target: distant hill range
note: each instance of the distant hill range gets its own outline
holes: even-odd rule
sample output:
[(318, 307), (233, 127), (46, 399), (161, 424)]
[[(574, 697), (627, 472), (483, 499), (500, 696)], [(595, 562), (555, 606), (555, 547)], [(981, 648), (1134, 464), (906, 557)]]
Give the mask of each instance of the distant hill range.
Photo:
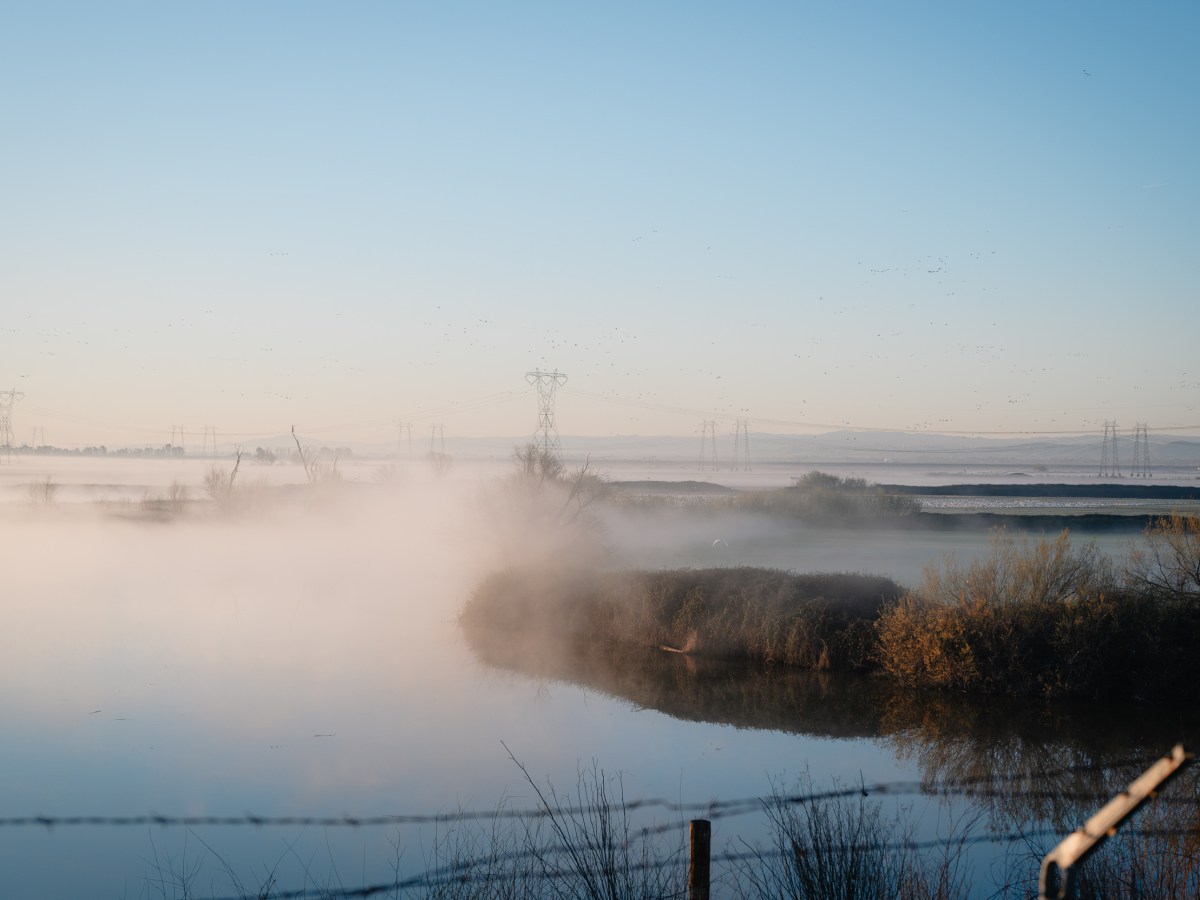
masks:
[[(766, 463), (836, 463), (879, 464), (924, 463), (1034, 467), (1041, 465), (1100, 466), (1103, 446), (1102, 435), (1059, 438), (985, 438), (879, 432), (871, 433), (845, 431), (814, 435), (751, 434), (749, 441), (751, 461)], [(637, 436), (591, 437), (561, 437), (564, 454), (574, 458), (590, 454), (594, 460), (698, 460), (700, 456), (700, 437), (641, 437)], [(1200, 466), (1200, 438), (1151, 434), (1148, 460), (1151, 466)], [(1119, 438), (1116, 453), (1122, 471), (1128, 473), (1133, 462), (1133, 438)], [(723, 464), (732, 461), (734, 439), (730, 435), (717, 443), (717, 455)]]
[[(755, 464), (924, 464), (1019, 467), (1026, 470), (1044, 466), (1101, 466), (1103, 443), (1102, 434), (1054, 438), (1039, 437), (989, 438), (891, 432), (836, 431), (817, 435), (749, 434), (750, 461)], [(595, 435), (591, 436), (561, 435), (563, 456), (572, 464), (589, 457), (599, 465), (606, 461), (672, 463), (699, 462), (701, 451), (700, 436)], [(486, 437), (462, 437), (446, 433), (444, 452), (465, 459), (509, 459), (515, 447), (528, 443), (532, 436)], [(1200, 438), (1150, 433), (1150, 467), (1200, 467)], [(345, 455), (382, 458), (397, 457), (397, 443), (368, 443), (345, 441), (333, 437), (313, 438), (300, 434), (304, 446), (335, 449)], [(245, 450), (253, 456), (257, 446), (287, 455), (296, 447), (290, 433), (245, 444)], [(1133, 435), (1118, 438), (1117, 455), (1122, 473), (1129, 474), (1133, 460)], [(718, 437), (716, 451), (722, 469), (733, 463), (734, 440), (731, 434)], [(427, 440), (413, 440), (412, 454), (422, 458), (429, 448)], [(233, 452), (233, 444), (222, 443), (220, 451), (223, 456)], [(406, 443), (399, 454), (402, 459), (410, 454)], [(163, 448), (156, 447), (141, 452), (164, 453)], [(111, 454), (131, 451), (108, 450)], [(51, 447), (44, 451), (63, 452)]]
[[(1042, 465), (1097, 466), (1102, 462), (1102, 434), (1056, 438), (986, 438), (887, 432), (838, 431), (817, 435), (749, 434), (750, 460), (755, 463), (801, 464), (839, 463), (865, 465), (915, 463), (978, 465), (1008, 465), (1027, 468)], [(562, 435), (560, 439), (564, 455), (571, 463), (589, 457), (598, 464), (608, 461), (687, 462), (700, 460), (700, 436)], [(531, 440), (531, 436), (501, 437), (458, 437), (446, 434), (445, 452), (464, 458), (503, 459), (510, 457), (514, 448)], [(1150, 466), (1200, 466), (1200, 437), (1150, 434)], [(1122, 471), (1128, 473), (1133, 459), (1133, 439), (1131, 435), (1118, 438), (1118, 458)], [(357, 456), (395, 456), (395, 445), (349, 445)], [(722, 467), (732, 462), (734, 445), (732, 434), (718, 437), (717, 454)], [(414, 452), (421, 456), (428, 447), (424, 441), (414, 441)], [(290, 436), (278, 443), (285, 449), (292, 446)]]

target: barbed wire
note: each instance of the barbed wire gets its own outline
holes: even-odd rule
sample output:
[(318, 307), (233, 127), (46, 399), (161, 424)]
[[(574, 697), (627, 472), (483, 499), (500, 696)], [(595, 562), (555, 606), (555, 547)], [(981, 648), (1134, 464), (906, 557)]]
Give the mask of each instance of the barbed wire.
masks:
[[(318, 887), (260, 893), (205, 897), (195, 900), (260, 900), (263, 895), (275, 900), (305, 900), (316, 897), (325, 900), (365, 897), (416, 889), (434, 889), (457, 885), (466, 886), (485, 882), (546, 881), (572, 877), (578, 874), (574, 868), (546, 864), (548, 857), (571, 852), (567, 847), (553, 846), (505, 854), (493, 854), (483, 858), (456, 863), (430, 870), (422, 875), (351, 888)], [(848, 852), (897, 851), (919, 851), (940, 849), (950, 842), (968, 847), (984, 844), (1008, 844), (1027, 843), (1038, 838), (1057, 837), (1062, 833), (1050, 828), (1041, 828), (1014, 832), (982, 834), (951, 841), (937, 839), (828, 845), (821, 848), (822, 853), (836, 854)], [(732, 867), (741, 864), (785, 860), (797, 854), (807, 854), (803, 847), (795, 846), (789, 850), (754, 850), (717, 854), (709, 857), (712, 864)], [(684, 868), (683, 860), (641, 862), (619, 867), (626, 874)], [(1142, 836), (1175, 837), (1197, 834), (1194, 829), (1149, 829), (1122, 833)], [(495, 866), (530, 859), (542, 864), (541, 869), (514, 871), (497, 870)], [(688, 894), (685, 889), (660, 895), (664, 899)]]
[[(138, 826), (185, 827), (211, 826), (368, 827), (392, 825), (417, 825), (472, 821), (495, 821), (589, 815), (608, 809), (613, 805), (603, 803), (522, 809), (468, 810), (431, 814), (408, 814), (357, 816), (293, 816), (223, 815), (178, 816), (155, 814), (120, 816), (97, 816), (87, 815), (59, 816), (37, 815), (0, 818), (0, 827)], [(640, 799), (616, 804), (626, 811), (657, 809), (670, 813), (704, 813), (713, 818), (744, 814), (761, 809), (764, 796), (703, 803), (677, 803), (658, 798)], [(920, 793), (918, 782), (896, 782), (870, 786), (866, 789), (882, 793)], [(861, 788), (856, 788), (795, 797), (795, 801), (831, 799), (859, 793)]]
[[(1027, 782), (1032, 778), (1053, 778), (1068, 774), (1123, 769), (1145, 765), (1144, 757), (1059, 767), (1001, 777), (986, 775), (954, 778), (935, 783), (913, 780), (872, 783), (820, 792), (761, 796), (694, 803), (681, 803), (658, 798), (644, 798), (615, 804), (627, 812), (657, 809), (670, 814), (701, 814), (712, 820), (760, 811), (766, 803), (802, 804), (858, 796), (968, 796), (974, 798), (1097, 800), (1107, 798), (1109, 794), (1094, 791), (1052, 790), (1003, 790), (996, 785)], [(399, 814), (318, 816), (210, 815), (181, 816), (153, 813), (123, 816), (79, 815), (35, 815), (0, 817), (0, 828), (101, 826), (218, 827), (232, 826), (283, 827), (362, 828), (395, 825), (421, 825), (476, 821), (530, 820), (593, 814), (612, 808), (613, 804), (597, 803), (523, 809), (462, 810), (430, 814)], [(1158, 796), (1156, 803), (1194, 803), (1194, 799)]]
[[(430, 814), (307, 816), (215, 815), (177, 816), (154, 814), (122, 816), (59, 816), (41, 815), (0, 817), (0, 828), (95, 826), (211, 827), (218, 826), (361, 828), (384, 826), (427, 825), (488, 821), (549, 821), (561, 836), (560, 822), (571, 829), (589, 824), (582, 817), (655, 810), (677, 819), (627, 830), (624, 838), (645, 841), (687, 828), (686, 817), (722, 820), (754, 813), (839, 800), (911, 796), (1096, 801), (1111, 796), (1103, 791), (1003, 789), (999, 786), (1086, 772), (1119, 773), (1146, 765), (1144, 757), (1077, 764), (1003, 776), (985, 775), (958, 777), (935, 782), (911, 780), (873, 783), (800, 794), (780, 794), (694, 803), (671, 802), (660, 798), (561, 805), (543, 804), (531, 809), (463, 810)], [(246, 900), (268, 896), (274, 900), (290, 900), (356, 898), (503, 881), (561, 879), (579, 876), (576, 847), (561, 842), (502, 853), (493, 852), (430, 869), (420, 875), (349, 888), (326, 887), (238, 894), (204, 900)], [(821, 848), (826, 852), (871, 851), (921, 851), (953, 845), (1029, 843), (1062, 833), (1048, 827), (1000, 834), (994, 833), (919, 841), (867, 842)], [(711, 863), (728, 867), (786, 857), (782, 851), (754, 849), (711, 856)], [(1123, 833), (1148, 838), (1198, 837), (1200, 826), (1184, 828), (1154, 828)], [(683, 866), (671, 856), (619, 867), (625, 873)], [(1155, 803), (1196, 805), (1196, 796), (1158, 797)], [(806, 852), (797, 845), (790, 853)], [(567, 856), (566, 864), (554, 860)]]

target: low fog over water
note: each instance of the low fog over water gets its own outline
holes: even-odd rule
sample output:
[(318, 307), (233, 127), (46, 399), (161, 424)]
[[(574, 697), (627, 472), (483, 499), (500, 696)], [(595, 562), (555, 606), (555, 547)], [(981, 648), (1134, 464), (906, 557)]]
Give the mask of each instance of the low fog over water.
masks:
[[(765, 794), (771, 779), (805, 771), (850, 782), (918, 778), (918, 762), (868, 738), (849, 740), (675, 718), (603, 689), (479, 662), (457, 629), (456, 616), (478, 580), (497, 567), (560, 552), (551, 531), (518, 519), (496, 491), (509, 462), (458, 466), (440, 478), (426, 466), (344, 465), (334, 490), (309, 492), (300, 466), (243, 464), (237, 478), (248, 499), (242, 508), (221, 513), (201, 487), (211, 462), (40, 459), (0, 466), (0, 521), (4, 530), (4, 627), (0, 631), (0, 676), (3, 680), (0, 807), (6, 816), (240, 815), (357, 816), (533, 806), (533, 798), (508, 750), (538, 779), (569, 788), (590, 761), (623, 774), (626, 797), (657, 796), (695, 802)], [(197, 895), (234, 893), (230, 870), (251, 884), (277, 863), (280, 891), (315, 882), (353, 887), (423, 870), (434, 837), (416, 828), (71, 827), (7, 829), (0, 845), (0, 870), (11, 896), (161, 896), (163, 872), (195, 869)], [(777, 528), (734, 514), (697, 524), (680, 508), (635, 516), (609, 511), (601, 515), (604, 565), (658, 567), (749, 564), (813, 571), (860, 571), (914, 583), (923, 566), (954, 550), (961, 558), (986, 551), (987, 534), (826, 532), (812, 527)], [(187, 487), (179, 513), (163, 514), (161, 505), (173, 482)], [(737, 821), (716, 827), (714, 848), (738, 834)], [(1105, 538), (1109, 549), (1122, 549), (1129, 538)]]

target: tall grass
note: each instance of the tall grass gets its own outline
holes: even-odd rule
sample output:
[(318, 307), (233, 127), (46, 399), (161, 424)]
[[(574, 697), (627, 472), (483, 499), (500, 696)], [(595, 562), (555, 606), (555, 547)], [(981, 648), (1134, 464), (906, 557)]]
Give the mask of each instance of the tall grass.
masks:
[(965, 863), (963, 849), (975, 822), (969, 818), (953, 824), (938, 849), (921, 851), (914, 842), (914, 827), (906, 810), (898, 810), (892, 818), (885, 817), (881, 802), (866, 797), (816, 793), (811, 777), (805, 774), (792, 791), (784, 793), (778, 785), (763, 806), (770, 826), (771, 844), (766, 848), (756, 847), (734, 867), (734, 877), (739, 896), (749, 898), (794, 898), (798, 900), (893, 900), (949, 900), (971, 896), (971, 870)]
[(1118, 568), (1091, 543), (1074, 546), (1067, 532), (1037, 540), (998, 532), (989, 556), (961, 566), (952, 560), (926, 570), (921, 586), (907, 593), (887, 578), (851, 574), (797, 574), (751, 567), (614, 572), (538, 567), (493, 574), (480, 585), (462, 612), (461, 624), (478, 632), (561, 641), (586, 640), (674, 650), (690, 654), (777, 662), (819, 671), (878, 671), (902, 685), (988, 693), (1150, 701), (1200, 699), (1200, 553), (1200, 521), (1175, 516), (1157, 522), (1147, 534), (1147, 547)]
[(27, 492), (30, 502), (36, 506), (50, 506), (54, 503), (59, 487), (51, 475), (47, 475), (42, 479), (28, 483)]
[(870, 666), (874, 636), (871, 622), (887, 604), (900, 596), (902, 589), (888, 578), (849, 574), (794, 574), (776, 570), (741, 567), (653, 572), (582, 572), (572, 569), (515, 569), (489, 576), (477, 589), (459, 617), (462, 626), (476, 632), (538, 637), (549, 640), (585, 640), (670, 649), (692, 654), (773, 661), (818, 670), (858, 670)]

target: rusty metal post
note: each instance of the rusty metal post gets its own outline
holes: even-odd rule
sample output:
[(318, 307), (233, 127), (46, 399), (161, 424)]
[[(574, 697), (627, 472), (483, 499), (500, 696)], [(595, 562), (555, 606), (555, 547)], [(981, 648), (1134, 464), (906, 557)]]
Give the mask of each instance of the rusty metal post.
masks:
[(710, 900), (710, 871), (711, 825), (709, 820), (697, 819), (690, 822), (690, 848), (688, 878), (688, 900)]

